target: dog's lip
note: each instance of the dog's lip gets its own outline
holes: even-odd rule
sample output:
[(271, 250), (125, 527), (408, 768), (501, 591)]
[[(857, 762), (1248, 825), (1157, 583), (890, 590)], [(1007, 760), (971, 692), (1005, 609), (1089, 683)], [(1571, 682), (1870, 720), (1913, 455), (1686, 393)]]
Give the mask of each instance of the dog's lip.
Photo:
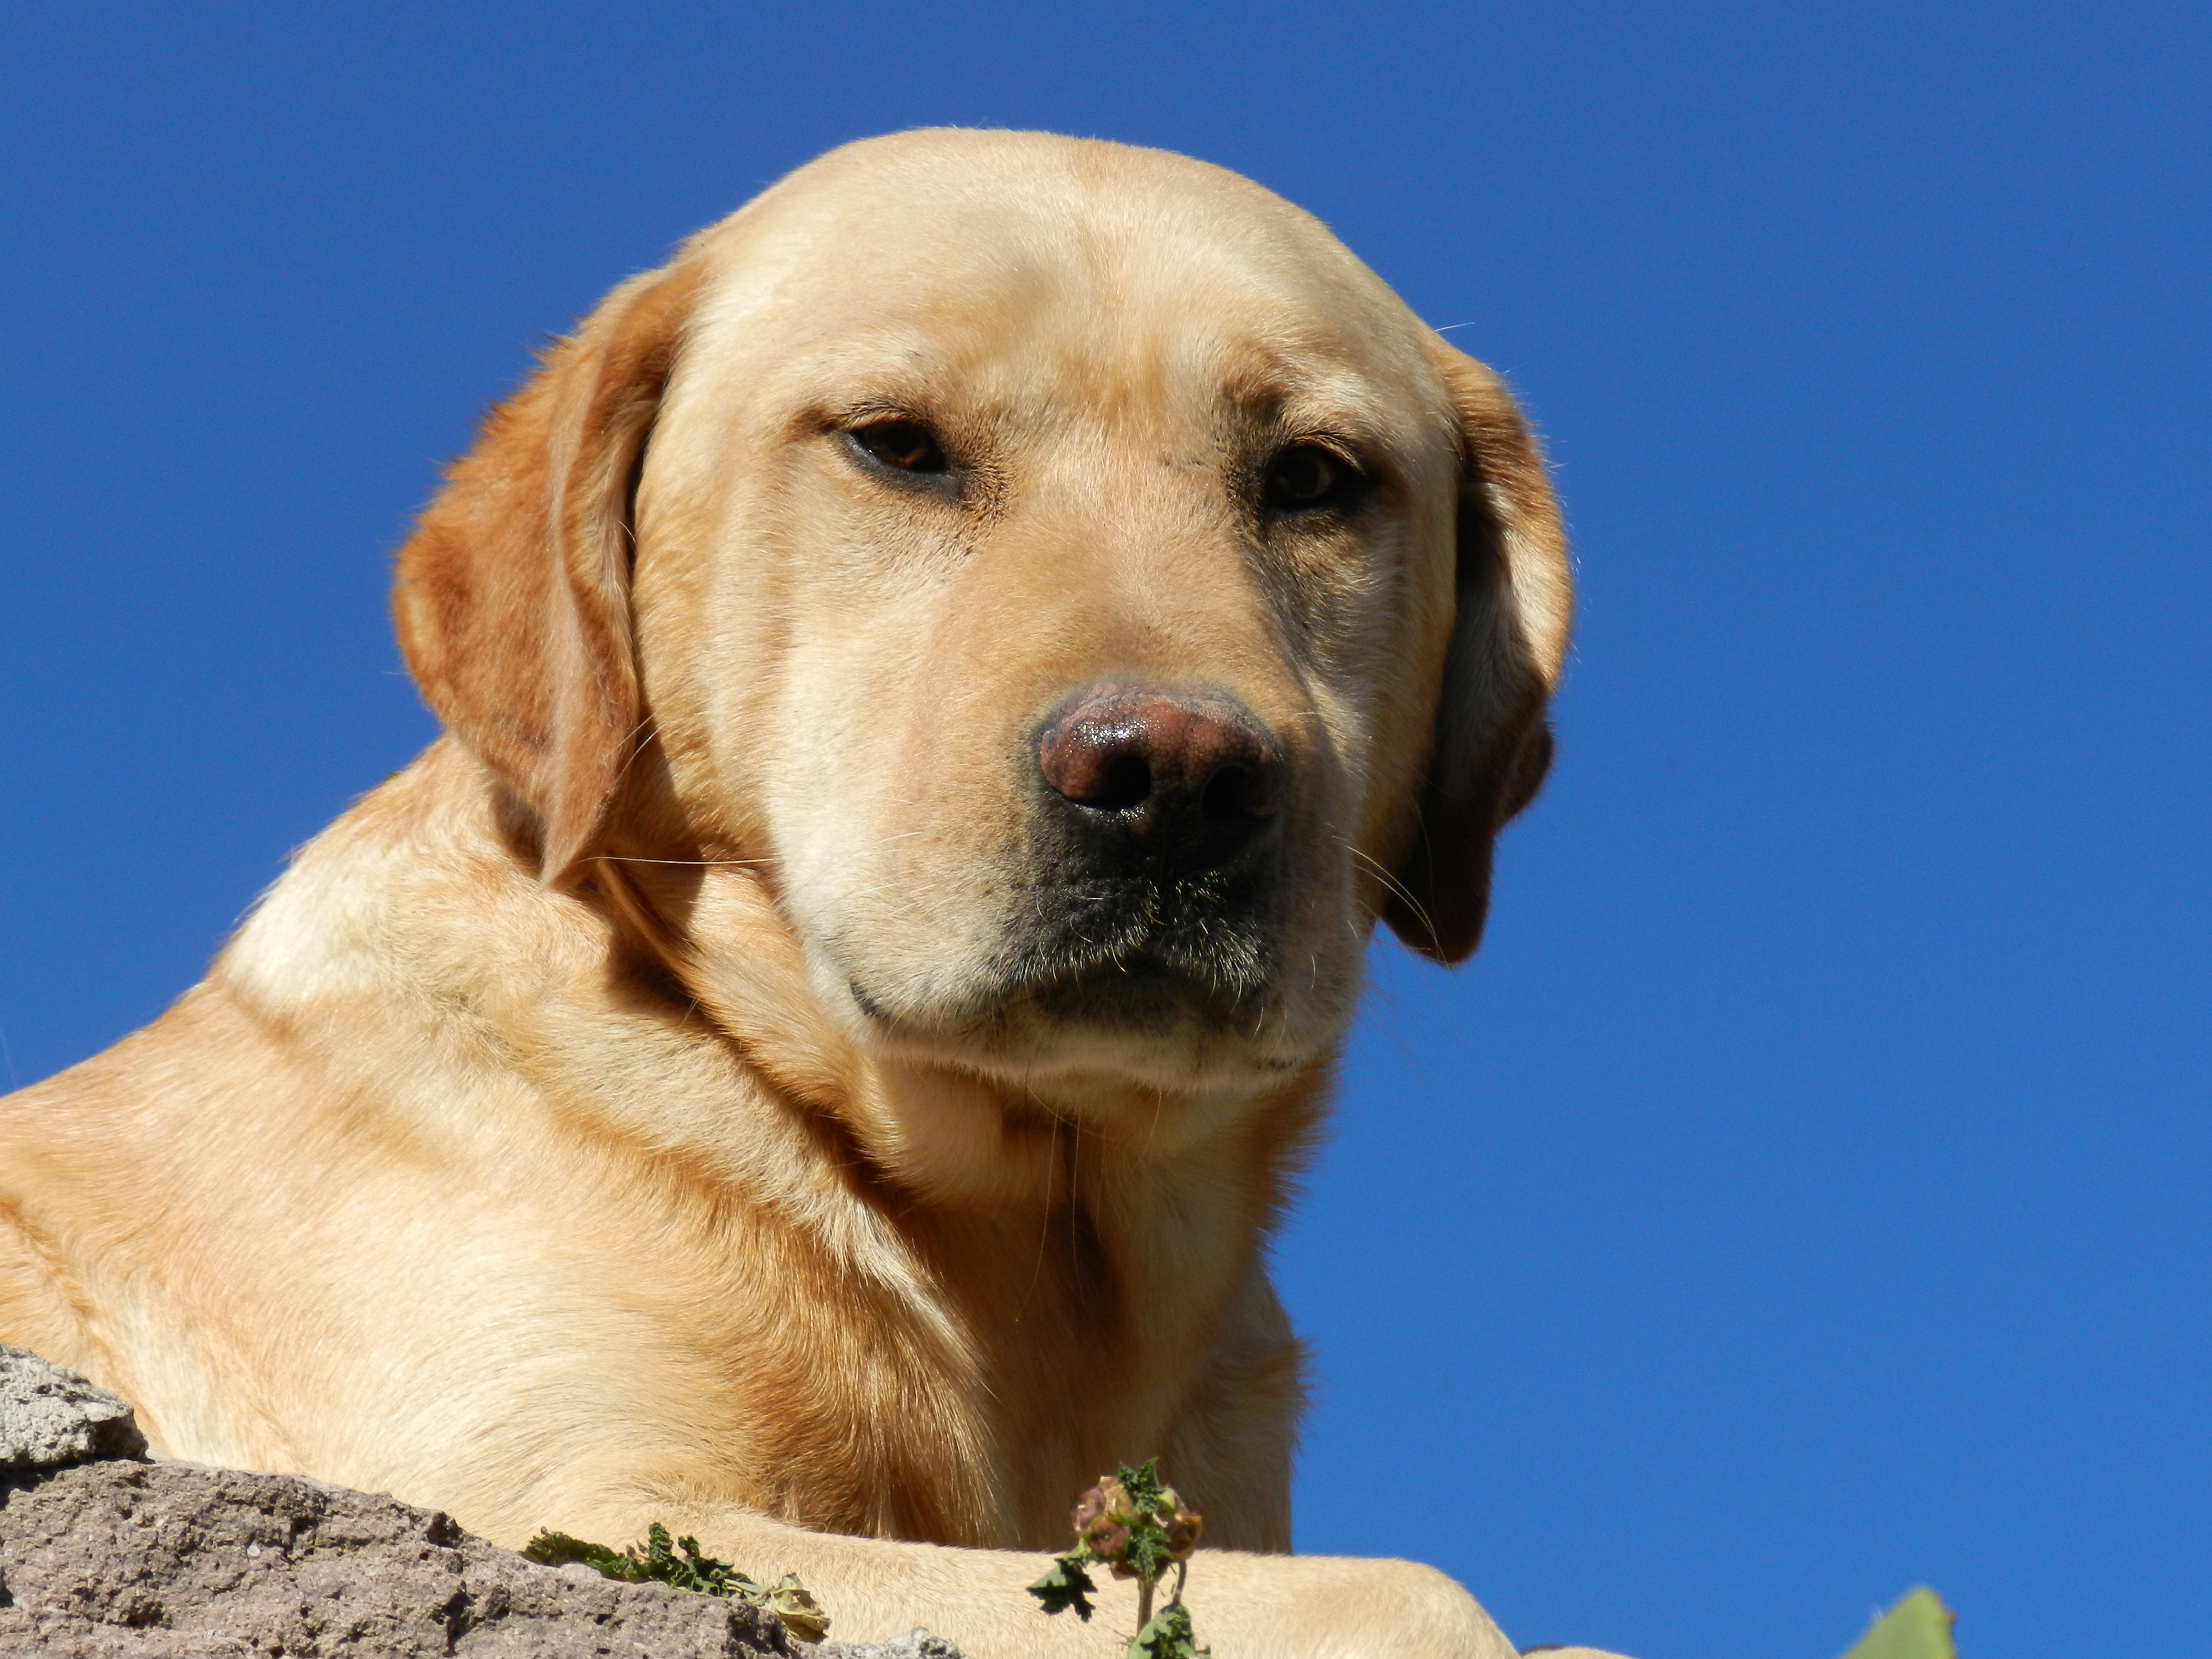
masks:
[(936, 1040), (963, 1037), (1024, 1015), (1073, 1030), (1115, 1022), (1083, 1018), (1079, 1006), (1089, 998), (1109, 1002), (1119, 993), (1152, 996), (1160, 1013), (1194, 1017), (1221, 1030), (1249, 1026), (1273, 1003), (1273, 979), (1227, 989), (1202, 969), (1172, 960), (1164, 952), (1147, 947), (1078, 961), (1040, 964), (1036, 971), (1005, 977), (987, 993), (957, 1003), (928, 1010), (902, 1009), (870, 988), (857, 972), (846, 975), (847, 991), (856, 1010), (873, 1025), (888, 1032)]
[(1008, 988), (1009, 999), (1032, 1002), (1122, 989), (1193, 994), (1202, 1003), (1218, 1003), (1225, 1007), (1243, 1006), (1265, 994), (1264, 986), (1241, 994), (1220, 994), (1200, 974), (1150, 949), (1067, 967), (1060, 971), (1042, 974)]
[(848, 994), (858, 1010), (872, 1022), (888, 1024), (896, 1023), (894, 1016), (879, 1002), (866, 991), (857, 975), (848, 975), (846, 980)]
[[(1243, 1092), (1297, 1073), (1311, 1064), (1322, 1048), (1313, 1042), (1291, 1042), (1279, 1021), (1217, 1002), (1199, 1034), (1152, 1028), (1146, 1019), (1073, 1018), (1045, 1006), (1055, 988), (1079, 996), (1077, 979), (1120, 980), (1121, 971), (1085, 975), (1022, 986), (1003, 998), (953, 1011), (901, 1011), (886, 1006), (854, 976), (847, 982), (853, 1003), (887, 1054), (1036, 1091), (1067, 1078), (1089, 1078), (1091, 1085), (1133, 1086), (1159, 1094)], [(1194, 1035), (1200, 1041), (1194, 1063), (1140, 1064), (1133, 1072), (1126, 1044), (1134, 1042), (1146, 1054), (1164, 1060)], [(1164, 1010), (1176, 1024), (1190, 1018), (1195, 1000), (1182, 1000)], [(1061, 1053), (1054, 1036), (1074, 1046)]]

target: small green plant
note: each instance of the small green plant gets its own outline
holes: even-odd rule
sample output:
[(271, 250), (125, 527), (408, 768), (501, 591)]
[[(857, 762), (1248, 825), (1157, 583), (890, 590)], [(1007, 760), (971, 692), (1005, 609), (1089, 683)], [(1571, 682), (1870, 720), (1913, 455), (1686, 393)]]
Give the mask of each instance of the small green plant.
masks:
[[(1136, 1580), (1139, 1587), (1139, 1628), (1124, 1659), (1210, 1659), (1209, 1650), (1197, 1646), (1189, 1613), (1181, 1601), (1189, 1560), (1201, 1531), (1202, 1517), (1183, 1509), (1176, 1493), (1158, 1479), (1156, 1458), (1133, 1468), (1125, 1464), (1084, 1493), (1073, 1514), (1076, 1545), (1056, 1558), (1051, 1569), (1028, 1589), (1049, 1615), (1072, 1608), (1086, 1622), (1096, 1609), (1090, 1598), (1098, 1589), (1086, 1570), (1092, 1564), (1108, 1566), (1116, 1577)], [(1171, 1565), (1176, 1575), (1167, 1604), (1155, 1615), (1152, 1609), (1156, 1585)]]
[(556, 1531), (541, 1531), (520, 1552), (526, 1559), (551, 1566), (581, 1562), (610, 1578), (629, 1582), (653, 1582), (706, 1595), (736, 1598), (776, 1615), (791, 1634), (805, 1641), (820, 1642), (827, 1633), (830, 1620), (795, 1575), (787, 1573), (776, 1586), (763, 1586), (726, 1563), (703, 1554), (693, 1536), (672, 1539), (665, 1526), (653, 1522), (642, 1549), (635, 1546), (620, 1552)]
[(1843, 1659), (1956, 1659), (1952, 1633), (1954, 1616), (1933, 1591), (1923, 1586), (1911, 1592), (1875, 1623), (1865, 1637), (1845, 1655)]

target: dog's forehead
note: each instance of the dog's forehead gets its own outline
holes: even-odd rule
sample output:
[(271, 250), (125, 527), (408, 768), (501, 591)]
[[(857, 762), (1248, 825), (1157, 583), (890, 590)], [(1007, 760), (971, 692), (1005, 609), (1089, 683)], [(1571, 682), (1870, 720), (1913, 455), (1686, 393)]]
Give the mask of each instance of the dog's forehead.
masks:
[(1013, 379), (1121, 386), (1164, 371), (1232, 388), (1259, 402), (1273, 396), (1338, 405), (1381, 419), (1431, 412), (1442, 394), (1422, 345), (1425, 330), (1395, 295), (1317, 221), (1248, 179), (1188, 158), (1113, 144), (1029, 135), (951, 131), (902, 135), (845, 148), (793, 175), (694, 244), (709, 274), (686, 336), (710, 358), (752, 370), (772, 356), (781, 378), (908, 378), (937, 385), (988, 385), (1018, 396)]

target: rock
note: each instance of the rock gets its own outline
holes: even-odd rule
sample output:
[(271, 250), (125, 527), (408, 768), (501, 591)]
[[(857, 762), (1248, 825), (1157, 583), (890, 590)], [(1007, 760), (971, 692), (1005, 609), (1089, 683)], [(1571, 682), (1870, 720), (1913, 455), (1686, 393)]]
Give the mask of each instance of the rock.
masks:
[(834, 1659), (966, 1659), (954, 1644), (918, 1626), (906, 1637), (874, 1644), (848, 1644), (824, 1643), (822, 1650), (825, 1656), (834, 1656)]
[(740, 1602), (647, 1583), (615, 1583), (585, 1569), (543, 1567), (465, 1534), (447, 1516), (310, 1480), (179, 1464), (106, 1462), (76, 1467), (6, 1492), (0, 1508), (0, 1655), (37, 1654), (49, 1659), (176, 1659), (252, 1655), (265, 1659), (412, 1659), (448, 1655), (684, 1659), (701, 1655), (810, 1659), (818, 1650), (790, 1640), (777, 1620)]
[(173, 1659), (231, 1655), (276, 1659), (408, 1659), (457, 1654), (558, 1659), (623, 1655), (626, 1659), (963, 1659), (956, 1648), (921, 1630), (893, 1643), (817, 1647), (792, 1640), (775, 1617), (742, 1603), (654, 1584), (614, 1583), (585, 1566), (544, 1567), (465, 1534), (446, 1515), (303, 1479), (145, 1461), (148, 1447), (128, 1403), (27, 1351), (0, 1345), (0, 1655), (36, 1654), (55, 1659)]
[(149, 1449), (129, 1403), (24, 1349), (0, 1345), (0, 1483), (100, 1459), (144, 1458)]

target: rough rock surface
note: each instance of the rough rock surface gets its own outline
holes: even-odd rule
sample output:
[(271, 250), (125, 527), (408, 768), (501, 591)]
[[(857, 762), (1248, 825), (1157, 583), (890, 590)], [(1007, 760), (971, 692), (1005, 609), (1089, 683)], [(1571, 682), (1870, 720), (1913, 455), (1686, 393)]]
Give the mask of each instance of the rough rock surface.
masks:
[(0, 1653), (34, 1653), (58, 1659), (182, 1659), (182, 1656), (801, 1656), (777, 1621), (740, 1602), (653, 1585), (613, 1583), (582, 1567), (544, 1568), (465, 1534), (446, 1516), (304, 1480), (175, 1464), (103, 1462), (67, 1470), (33, 1487), (11, 1492), (0, 1512)]
[(128, 1404), (23, 1350), (0, 1346), (0, 1652), (76, 1659), (163, 1659), (253, 1654), (265, 1659), (397, 1659), (451, 1655), (672, 1659), (725, 1655), (761, 1659), (962, 1659), (957, 1650), (920, 1630), (897, 1642), (839, 1649), (793, 1641), (777, 1620), (744, 1603), (651, 1584), (614, 1583), (584, 1566), (544, 1567), (464, 1533), (447, 1516), (303, 1479), (143, 1461), (146, 1448)]
[(101, 1458), (143, 1458), (148, 1449), (129, 1403), (24, 1349), (0, 1345), (0, 1481)]

